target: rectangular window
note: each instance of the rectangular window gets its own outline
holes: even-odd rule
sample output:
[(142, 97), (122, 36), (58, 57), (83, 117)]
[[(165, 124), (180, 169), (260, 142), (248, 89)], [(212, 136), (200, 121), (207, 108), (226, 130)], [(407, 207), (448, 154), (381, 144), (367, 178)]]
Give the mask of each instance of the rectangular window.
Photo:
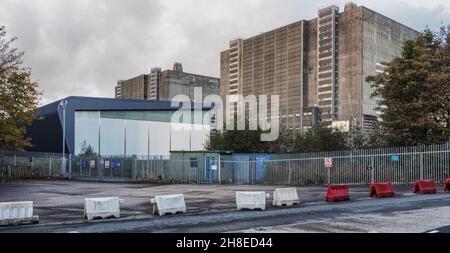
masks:
[(193, 168), (197, 168), (198, 166), (198, 161), (197, 157), (191, 157), (190, 160), (190, 167)]

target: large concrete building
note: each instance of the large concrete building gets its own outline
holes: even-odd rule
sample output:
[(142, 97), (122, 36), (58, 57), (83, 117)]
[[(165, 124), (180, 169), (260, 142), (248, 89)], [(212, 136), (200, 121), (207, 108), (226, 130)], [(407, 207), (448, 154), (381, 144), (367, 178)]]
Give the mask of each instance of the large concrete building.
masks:
[(184, 72), (181, 63), (175, 63), (173, 69), (163, 71), (159, 68), (152, 68), (150, 74), (145, 74), (126, 80), (119, 80), (115, 89), (115, 97), (121, 99), (155, 100), (159, 100), (170, 101), (175, 95), (185, 95), (189, 97), (192, 102), (194, 99), (194, 88), (198, 87), (202, 88), (203, 97), (213, 94), (218, 95), (219, 93), (219, 79), (212, 77), (188, 73)]
[(147, 100), (148, 94), (148, 75), (143, 74), (127, 80), (119, 80), (117, 84), (118, 84), (115, 88), (115, 94), (116, 98), (137, 99)]
[(319, 121), (329, 125), (352, 126), (359, 125), (366, 131), (370, 131), (373, 123), (377, 120), (376, 99), (371, 98), (372, 90), (369, 83), (365, 82), (365, 77), (383, 71), (383, 62), (388, 62), (401, 53), (403, 43), (417, 35), (417, 31), (362, 6), (358, 6), (350, 2), (346, 4), (343, 12), (339, 12), (339, 7), (332, 6), (319, 10), (317, 18), (310, 20), (302, 20), (247, 39), (239, 39), (231, 41), (227, 50), (221, 52), (221, 76), (220, 93), (223, 99), (228, 95), (238, 94), (245, 95), (280, 95), (280, 120), (282, 127), (303, 131)]

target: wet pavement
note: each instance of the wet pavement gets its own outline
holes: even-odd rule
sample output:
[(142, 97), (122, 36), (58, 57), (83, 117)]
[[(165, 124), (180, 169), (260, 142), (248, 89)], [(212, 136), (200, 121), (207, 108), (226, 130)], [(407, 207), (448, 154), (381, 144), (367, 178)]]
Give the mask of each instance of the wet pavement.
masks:
[[(240, 185), (169, 185), (60, 181), (24, 181), (0, 184), (0, 202), (13, 201), (34, 201), (35, 214), (40, 215), (40, 225), (0, 228), (0, 232), (69, 232), (73, 231), (90, 232), (222, 232), (238, 231), (245, 232), (334, 232), (345, 232), (346, 228), (323, 230), (324, 224), (331, 224), (329, 219), (345, 222), (366, 215), (379, 215), (388, 217), (396, 212), (428, 208), (444, 208), (450, 205), (450, 194), (423, 195), (414, 195), (411, 191), (411, 186), (395, 186), (397, 197), (388, 199), (369, 199), (367, 186), (350, 186), (351, 202), (329, 203), (324, 202), (326, 194), (326, 186), (314, 186), (298, 187), (301, 206), (278, 208), (271, 206), (271, 197), (267, 199), (267, 208), (265, 212), (237, 212), (235, 204), (235, 191), (264, 191), (271, 194), (274, 189), (282, 186)], [(84, 197), (108, 197), (117, 196), (125, 201), (121, 205), (121, 219), (96, 221), (87, 223), (83, 219)], [(156, 195), (185, 193), (187, 215), (159, 217), (151, 215), (150, 198)], [(351, 232), (369, 232), (370, 228), (354, 226), (347, 230)], [(424, 231), (428, 229), (417, 228), (417, 231)]]

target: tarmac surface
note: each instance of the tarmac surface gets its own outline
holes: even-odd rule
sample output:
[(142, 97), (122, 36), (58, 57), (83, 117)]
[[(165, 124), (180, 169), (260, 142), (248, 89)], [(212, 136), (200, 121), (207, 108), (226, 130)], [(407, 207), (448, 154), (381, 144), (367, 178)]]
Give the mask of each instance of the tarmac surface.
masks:
[[(22, 182), (0, 184), (0, 202), (34, 200), (34, 213), (40, 216), (40, 224), (16, 227), (1, 227), (0, 232), (29, 232), (34, 233), (51, 232), (64, 233), (75, 232), (79, 233), (88, 232), (197, 232), (201, 233), (218, 232), (261, 232), (274, 233), (297, 232), (425, 232), (445, 232), (449, 230), (446, 226), (450, 225), (450, 194), (440, 193), (432, 195), (416, 195), (411, 192), (411, 186), (395, 186), (397, 197), (382, 199), (369, 199), (367, 186), (355, 186), (350, 188), (351, 202), (325, 203), (326, 190), (326, 186), (316, 186), (298, 187), (301, 205), (292, 207), (271, 207), (271, 197), (267, 199), (267, 211), (236, 211), (235, 200), (235, 191), (265, 191), (270, 194), (275, 189), (283, 186), (237, 185), (167, 185), (58, 181), (22, 181)], [(83, 216), (84, 198), (117, 196), (125, 201), (121, 205), (121, 218), (85, 222)], [(184, 215), (157, 217), (151, 215), (150, 197), (157, 195), (171, 194), (184, 193), (188, 212)]]

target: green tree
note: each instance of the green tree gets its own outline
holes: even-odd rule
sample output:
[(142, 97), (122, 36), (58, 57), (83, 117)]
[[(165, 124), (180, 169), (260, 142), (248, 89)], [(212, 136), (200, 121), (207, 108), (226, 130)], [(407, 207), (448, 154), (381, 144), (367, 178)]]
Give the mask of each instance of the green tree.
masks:
[(299, 153), (314, 152), (331, 151), (344, 150), (350, 148), (346, 145), (347, 141), (345, 134), (338, 129), (331, 128), (323, 125), (324, 124), (317, 124), (303, 134), (298, 134), (295, 141), (295, 151)]
[(362, 130), (361, 126), (353, 126), (355, 127), (351, 127), (350, 132), (346, 133), (348, 147), (351, 149), (362, 149), (371, 147), (375, 147), (375, 146), (374, 142), (373, 144), (369, 142), (369, 136)]
[(13, 47), (13, 42), (18, 38), (7, 38), (5, 26), (1, 26), (0, 29), (0, 151), (7, 150), (22, 150), (27, 147), (31, 147), (31, 139), (25, 136), (26, 127), (31, 124), (35, 116), (35, 110), (37, 107), (40, 95), (37, 83), (32, 81), (30, 69), (22, 66), (22, 58), (24, 53)]
[(220, 150), (231, 151), (239, 153), (295, 153), (329, 151), (348, 149), (347, 142), (348, 136), (339, 130), (327, 127), (321, 124), (318, 124), (313, 127), (303, 134), (292, 130), (284, 129), (280, 130), (279, 138), (275, 141), (271, 142), (261, 142), (260, 137), (263, 132), (259, 129), (255, 131), (249, 130), (224, 130), (220, 132), (214, 133), (210, 136), (210, 143), (205, 147), (209, 150)]
[[(231, 151), (241, 153), (289, 153), (294, 151), (295, 132), (289, 130), (281, 129), (280, 130), (279, 138), (275, 141), (269, 142), (261, 141), (261, 136), (264, 132), (258, 126), (257, 130), (249, 130), (249, 120), (245, 119), (246, 126), (245, 130), (224, 130), (211, 134), (209, 142), (205, 147), (209, 150), (220, 150)], [(235, 117), (235, 124), (234, 129), (237, 129), (237, 117)], [(226, 129), (225, 123), (223, 129)]]
[(280, 131), (279, 138), (275, 141), (268, 143), (266, 143), (266, 152), (269, 153), (277, 153), (282, 154), (287, 153), (291, 153), (295, 152), (295, 143), (296, 137), (298, 133), (292, 130), (283, 128)]
[(95, 150), (94, 149), (91, 144), (88, 145), (85, 140), (84, 140), (81, 145), (81, 147), (80, 154), (78, 155), (85, 156), (95, 156), (96, 154)]
[(442, 27), (440, 33), (434, 33), (428, 29), (418, 35), (416, 39), (405, 43), (401, 57), (396, 58), (389, 63), (384, 63), (387, 67), (383, 73), (367, 77), (367, 81), (371, 83), (374, 90), (373, 96), (379, 98), (382, 115), (382, 120), (377, 124), (374, 133), (370, 138), (372, 143), (381, 143), (388, 146), (417, 145), (428, 144), (437, 144), (445, 142), (450, 136), (450, 27)]
[(207, 145), (207, 149), (212, 150), (219, 150), (232, 151), (242, 153), (248, 153), (267, 152), (268, 143), (260, 141), (260, 136), (262, 132), (260, 129), (254, 131), (250, 130), (225, 130), (215, 133), (211, 135), (209, 145)]

